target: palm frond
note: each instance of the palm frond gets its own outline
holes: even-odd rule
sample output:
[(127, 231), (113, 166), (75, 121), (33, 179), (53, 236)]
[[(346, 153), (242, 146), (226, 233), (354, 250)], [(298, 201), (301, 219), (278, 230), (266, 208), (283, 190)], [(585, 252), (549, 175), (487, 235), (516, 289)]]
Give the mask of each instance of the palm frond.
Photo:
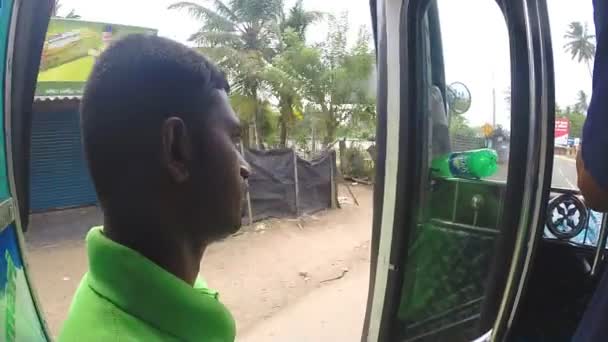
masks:
[(72, 9), (65, 17), (65, 18), (70, 19), (81, 19), (81, 16), (76, 13), (74, 9)]
[(316, 22), (316, 21), (324, 19), (327, 15), (327, 13), (322, 11), (307, 11), (306, 16), (306, 18), (310, 24), (311, 23)]
[(243, 94), (235, 90), (230, 96), (230, 102), (233, 109), (238, 115), (241, 119), (245, 121), (249, 121), (253, 116), (255, 112), (257, 103), (255, 98)]
[[(232, 82), (242, 81), (250, 85), (256, 83), (256, 87), (261, 82), (263, 72), (267, 64), (259, 53), (255, 51), (250, 51), (223, 46), (217, 46), (213, 47), (199, 47), (197, 50), (211, 59), (223, 70), (228, 73)], [(239, 84), (231, 84), (232, 89), (238, 88)]]
[(213, 0), (214, 7), (216, 8), (216, 12), (221, 15), (228, 18), (235, 23), (239, 21), (239, 18), (233, 10), (226, 4), (221, 0)]
[(230, 7), (234, 9), (235, 14), (243, 21), (251, 23), (256, 23), (263, 25), (268, 22), (277, 20), (280, 16), (283, 9), (283, 0), (230, 0)]
[(236, 24), (228, 18), (218, 13), (211, 9), (196, 3), (190, 2), (178, 2), (169, 6), (168, 9), (173, 10), (185, 10), (193, 19), (203, 21), (207, 30), (228, 31), (236, 31)]
[(297, 78), (292, 75), (289, 70), (284, 70), (278, 67), (276, 67), (270, 64), (262, 73), (262, 77), (270, 86), (274, 91), (274, 92), (283, 94), (287, 93), (296, 95), (298, 90), (299, 84)]
[(289, 15), (285, 20), (281, 22), (281, 26), (282, 32), (289, 28), (293, 29), (300, 37), (304, 41), (306, 29), (313, 23), (324, 18), (326, 15), (326, 13), (318, 11), (307, 11), (304, 9), (302, 0), (298, 0), (294, 6), (289, 9)]
[(55, 0), (53, 4), (53, 6), (51, 12), (51, 16), (53, 17), (57, 17), (60, 9), (61, 9), (62, 5), (60, 2), (60, 0)]
[(214, 61), (220, 68), (224, 69), (229, 72), (233, 72), (238, 69), (238, 66), (242, 64), (242, 60), (246, 58), (243, 54), (242, 50), (235, 49), (231, 47), (225, 46), (215, 46), (211, 47), (199, 47), (195, 49), (202, 54)]
[(593, 40), (595, 36), (588, 33), (588, 28), (586, 24), (584, 25), (579, 22), (571, 22), (564, 36), (569, 41), (563, 46), (565, 51), (570, 53), (572, 59), (577, 59), (578, 63), (582, 62), (589, 63), (594, 57), (596, 48)]
[(583, 33), (583, 25), (579, 22), (571, 22), (569, 25), (569, 29), (564, 36), (564, 38), (568, 38), (571, 39), (580, 37)]
[(238, 48), (243, 46), (242, 41), (240, 35), (232, 32), (210, 31), (200, 30), (190, 36), (188, 40), (195, 43), (200, 46), (215, 46), (220, 45), (225, 46), (229, 46), (233, 48)]

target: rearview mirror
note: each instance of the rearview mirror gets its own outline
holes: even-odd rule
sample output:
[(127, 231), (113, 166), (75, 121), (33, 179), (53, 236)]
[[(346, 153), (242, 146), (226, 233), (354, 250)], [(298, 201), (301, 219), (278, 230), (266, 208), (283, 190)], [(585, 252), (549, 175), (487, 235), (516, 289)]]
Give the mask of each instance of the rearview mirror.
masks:
[(462, 114), (466, 112), (470, 109), (471, 103), (471, 94), (467, 86), (460, 82), (454, 82), (447, 86), (447, 98), (450, 114)]

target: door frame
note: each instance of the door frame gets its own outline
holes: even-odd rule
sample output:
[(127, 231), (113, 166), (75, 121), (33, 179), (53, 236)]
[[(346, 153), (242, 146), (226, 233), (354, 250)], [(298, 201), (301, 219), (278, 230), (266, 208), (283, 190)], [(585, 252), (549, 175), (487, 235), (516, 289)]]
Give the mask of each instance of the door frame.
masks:
[[(500, 229), (502, 234), (494, 262), (495, 273), (490, 281), (483, 312), (488, 319), (482, 320), (480, 335), (493, 328), (493, 340), (503, 340), (506, 336), (523, 292), (535, 250), (542, 233), (542, 224), (550, 191), (553, 151), (549, 142), (553, 135), (554, 97), (552, 59), (545, 0), (541, 0), (497, 1), (506, 18), (510, 38), (512, 91), (511, 130), (515, 135), (511, 140), (511, 154), (505, 203)], [(378, 156), (376, 184), (374, 191), (374, 208), (370, 284), (367, 309), (362, 340), (369, 341), (383, 341), (395, 338), (395, 319), (407, 256), (407, 243), (415, 215), (413, 205), (419, 193), (419, 185), (415, 181), (421, 173), (420, 153), (416, 149), (422, 139), (414, 129), (421, 125), (415, 111), (421, 104), (416, 90), (421, 78), (417, 73), (416, 38), (410, 34), (415, 32), (423, 6), (413, 7), (424, 1), (408, 0), (379, 0), (370, 2), (376, 41), (378, 75), (377, 100), (378, 126), (377, 130)]]
[(41, 54), (53, 4), (52, 0), (37, 0), (33, 1), (13, 0), (4, 69), (4, 106), (3, 110), (7, 173), (11, 198), (2, 203), (8, 203), (11, 220), (15, 225), (18, 247), (30, 295), (43, 333), (47, 341), (51, 340), (48, 328), (28, 268), (27, 256), (23, 234), (27, 227), (29, 211), (27, 191), (29, 186), (29, 146), (32, 107)]

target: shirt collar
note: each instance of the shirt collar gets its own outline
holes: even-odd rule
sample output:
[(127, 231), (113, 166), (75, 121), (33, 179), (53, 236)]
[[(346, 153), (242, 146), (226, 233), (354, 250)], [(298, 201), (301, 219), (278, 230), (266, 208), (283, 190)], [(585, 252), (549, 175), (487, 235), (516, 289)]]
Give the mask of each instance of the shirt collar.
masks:
[(207, 289), (202, 279), (198, 279), (194, 287), (191, 286), (138, 253), (105, 237), (102, 232), (102, 227), (95, 227), (87, 234), (87, 245), (89, 261), (89, 286), (122, 310), (165, 332), (185, 341), (234, 341), (235, 327), (233, 318), (226, 308), (217, 300), (217, 292)]

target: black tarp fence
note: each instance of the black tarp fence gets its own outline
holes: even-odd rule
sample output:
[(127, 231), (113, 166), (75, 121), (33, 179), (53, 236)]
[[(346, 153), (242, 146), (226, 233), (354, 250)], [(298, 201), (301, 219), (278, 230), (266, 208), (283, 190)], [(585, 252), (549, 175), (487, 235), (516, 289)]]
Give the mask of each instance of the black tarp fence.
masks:
[(320, 210), (337, 207), (336, 166), (336, 155), (334, 150), (328, 151), (309, 161), (298, 156), (293, 149), (257, 150), (244, 150), (244, 157), (251, 167), (251, 172), (248, 182), (248, 194), (244, 199), (245, 205), (243, 206), (242, 221), (246, 224), (268, 218), (296, 217), (305, 214), (310, 214)]

